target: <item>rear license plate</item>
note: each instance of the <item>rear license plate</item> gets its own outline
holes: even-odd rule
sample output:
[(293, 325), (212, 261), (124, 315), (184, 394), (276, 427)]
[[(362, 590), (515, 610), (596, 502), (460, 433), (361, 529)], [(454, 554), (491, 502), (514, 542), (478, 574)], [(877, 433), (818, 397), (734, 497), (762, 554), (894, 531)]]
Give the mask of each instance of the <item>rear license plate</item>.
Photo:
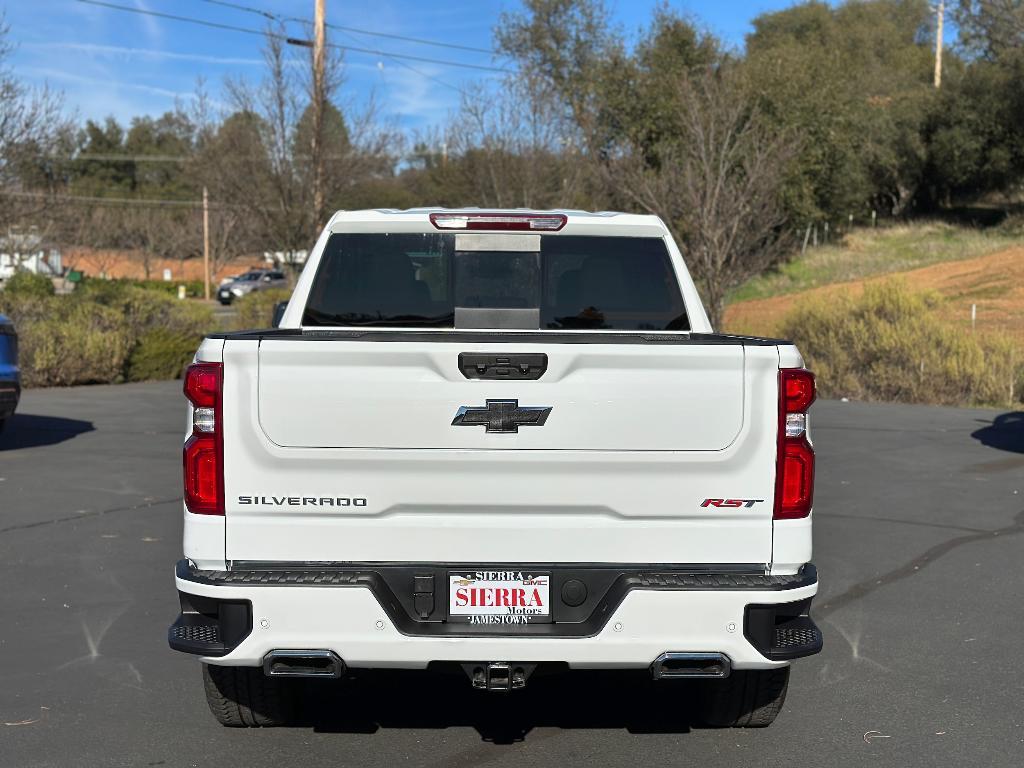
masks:
[(549, 600), (551, 574), (546, 572), (509, 570), (505, 571), (471, 571), (449, 572), (449, 600), (448, 621), (480, 625), (515, 625), (551, 622), (551, 616)]

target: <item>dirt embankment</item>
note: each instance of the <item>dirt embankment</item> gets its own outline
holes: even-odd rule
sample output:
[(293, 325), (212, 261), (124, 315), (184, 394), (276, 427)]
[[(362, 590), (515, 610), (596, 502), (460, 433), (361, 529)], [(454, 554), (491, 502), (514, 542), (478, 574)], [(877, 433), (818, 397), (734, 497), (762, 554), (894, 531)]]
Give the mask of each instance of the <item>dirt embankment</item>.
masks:
[(776, 335), (788, 311), (811, 296), (827, 296), (850, 292), (860, 293), (866, 283), (890, 279), (903, 279), (913, 289), (938, 291), (946, 300), (939, 311), (950, 320), (968, 326), (971, 322), (971, 305), (977, 305), (977, 327), (982, 330), (997, 330), (1009, 333), (1024, 342), (1024, 245), (984, 256), (960, 261), (941, 263), (918, 269), (872, 277), (769, 298), (739, 302), (727, 308), (724, 326), (730, 332)]

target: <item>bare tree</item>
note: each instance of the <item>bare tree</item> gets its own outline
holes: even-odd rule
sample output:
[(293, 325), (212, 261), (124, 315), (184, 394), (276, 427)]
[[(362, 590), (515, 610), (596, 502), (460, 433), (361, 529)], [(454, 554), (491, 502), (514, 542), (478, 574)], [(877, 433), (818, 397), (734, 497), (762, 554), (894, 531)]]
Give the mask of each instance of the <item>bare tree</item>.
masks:
[(196, 170), (216, 201), (241, 206), (248, 213), (251, 241), (257, 250), (295, 251), (308, 248), (324, 223), (313, 194), (317, 163), (323, 163), (323, 187), (325, 205), (336, 205), (347, 189), (369, 175), (392, 172), (395, 132), (380, 128), (374, 101), (345, 120), (332, 100), (342, 82), (341, 58), (328, 56), (321, 88), (325, 100), (321, 144), (315, 157), (312, 150), (315, 116), (307, 98), (313, 95), (313, 86), (303, 77), (299, 59), (289, 58), (281, 35), (267, 35), (264, 56), (268, 73), (258, 86), (239, 80), (228, 81), (227, 90), (233, 111), (204, 142)]
[(677, 91), (682, 133), (656, 146), (652, 157), (650, 148), (631, 147), (606, 167), (610, 179), (637, 205), (663, 219), (680, 244), (704, 298), (713, 328), (721, 327), (727, 291), (783, 259), (791, 242), (782, 190), (790, 164), (798, 152), (798, 142), (788, 133), (773, 131), (763, 121), (745, 92), (727, 71), (714, 70), (697, 79), (684, 81)]
[[(240, 206), (218, 203), (211, 206), (210, 212), (209, 243), (210, 249), (209, 253), (211, 274), (215, 275), (229, 263), (247, 252), (247, 247), (253, 244), (251, 239), (246, 236), (244, 224), (247, 218)], [(194, 230), (197, 238), (201, 237), (201, 219), (197, 216)]]
[(131, 244), (134, 259), (142, 268), (144, 279), (150, 279), (159, 260), (177, 259), (181, 261), (190, 256), (195, 255), (200, 251), (200, 235), (190, 223), (199, 220), (197, 207), (145, 206), (124, 210), (122, 243)]
[[(63, 242), (88, 248), (81, 256), (92, 268), (108, 275), (112, 266), (120, 260), (127, 259), (140, 268), (144, 279), (152, 279), (159, 261), (173, 258), (182, 261), (197, 254), (199, 250), (198, 235), (189, 221), (198, 219), (196, 206), (173, 206), (150, 203), (129, 204), (121, 201), (86, 203), (65, 200), (61, 212), (61, 234)], [(78, 265), (68, 264), (72, 269)]]
[(562, 114), (564, 108), (538, 78), (526, 75), (509, 78), (494, 100), (482, 100), (465, 96), (460, 109), (448, 128), (446, 142), (450, 151), (458, 157), (466, 188), (472, 192), (474, 204), (500, 207), (565, 207), (575, 202), (580, 191), (582, 165), (574, 146), (575, 130), (566, 130)]
[(59, 221), (60, 240), (70, 246), (76, 246), (65, 266), (69, 269), (90, 272), (94, 269), (98, 276), (109, 276), (113, 267), (121, 258), (120, 250), (112, 246), (124, 226), (121, 211), (116, 207), (107, 204), (78, 203), (63, 205)]
[(47, 211), (51, 202), (47, 193), (53, 192), (54, 175), (48, 165), (57, 147), (69, 132), (69, 124), (63, 113), (62, 96), (47, 89), (30, 89), (20, 82), (6, 63), (13, 50), (9, 37), (9, 27), (0, 15), (0, 228), (20, 224)]

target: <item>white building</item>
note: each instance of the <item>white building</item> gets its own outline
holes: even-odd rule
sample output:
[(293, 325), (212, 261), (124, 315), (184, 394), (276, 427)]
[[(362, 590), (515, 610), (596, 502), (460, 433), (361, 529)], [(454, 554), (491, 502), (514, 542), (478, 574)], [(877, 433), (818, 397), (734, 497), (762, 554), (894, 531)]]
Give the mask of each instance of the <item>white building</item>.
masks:
[(61, 253), (58, 249), (46, 247), (42, 237), (36, 232), (31, 231), (27, 233), (10, 232), (4, 237), (0, 237), (0, 281), (8, 279), (18, 271), (23, 270), (51, 277), (60, 277), (63, 273), (63, 269)]

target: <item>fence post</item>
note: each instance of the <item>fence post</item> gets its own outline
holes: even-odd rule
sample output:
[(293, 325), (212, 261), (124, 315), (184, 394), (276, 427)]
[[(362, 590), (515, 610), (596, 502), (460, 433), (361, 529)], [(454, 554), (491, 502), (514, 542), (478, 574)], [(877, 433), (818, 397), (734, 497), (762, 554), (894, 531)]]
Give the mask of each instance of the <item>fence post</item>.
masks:
[(871, 213), (872, 229), (876, 226), (877, 215), (877, 211), (873, 209)]
[(801, 252), (802, 257), (806, 252), (807, 248), (809, 239), (811, 234), (811, 229), (812, 225), (808, 223), (803, 240)]

